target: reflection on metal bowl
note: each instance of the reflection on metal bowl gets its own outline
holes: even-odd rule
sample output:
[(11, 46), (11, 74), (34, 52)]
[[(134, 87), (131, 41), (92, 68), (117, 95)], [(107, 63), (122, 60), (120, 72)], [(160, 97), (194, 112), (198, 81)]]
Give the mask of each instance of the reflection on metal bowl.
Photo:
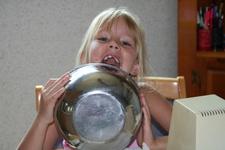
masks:
[(124, 150), (134, 138), (140, 126), (142, 117), (141, 112), (141, 108), (139, 100), (138, 89), (136, 84), (127, 73), (116, 67), (105, 64), (96, 63), (94, 64), (88, 64), (79, 66), (70, 72), (71, 76), (71, 81), (66, 86), (66, 90), (65, 94), (58, 102), (55, 108), (54, 117), (56, 125), (60, 133), (67, 142), (74, 148), (85, 150)]

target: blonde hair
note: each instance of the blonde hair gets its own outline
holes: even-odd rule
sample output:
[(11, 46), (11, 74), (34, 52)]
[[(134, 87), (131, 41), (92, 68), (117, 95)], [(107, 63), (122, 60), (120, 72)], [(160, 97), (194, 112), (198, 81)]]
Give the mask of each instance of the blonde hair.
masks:
[(117, 20), (120, 18), (123, 18), (127, 24), (130, 30), (133, 32), (135, 40), (136, 46), (137, 51), (138, 49), (138, 61), (140, 69), (138, 76), (138, 77), (142, 77), (144, 73), (145, 68), (144, 64), (145, 48), (145, 44), (144, 33), (140, 24), (139, 21), (138, 17), (131, 13), (125, 8), (124, 7), (120, 7), (118, 8), (109, 8), (102, 12), (94, 18), (87, 31), (85, 35), (77, 56), (77, 65), (81, 64), (88, 63), (89, 52), (89, 46), (101, 27), (106, 24), (107, 24), (108, 28), (111, 28), (112, 24)]

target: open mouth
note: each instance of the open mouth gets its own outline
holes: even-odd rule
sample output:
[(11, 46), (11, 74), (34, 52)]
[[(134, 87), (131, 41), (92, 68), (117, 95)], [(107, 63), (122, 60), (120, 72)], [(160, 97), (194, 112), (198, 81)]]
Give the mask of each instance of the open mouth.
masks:
[(111, 55), (107, 55), (109, 56), (104, 57), (102, 61), (102, 63), (103, 63), (115, 66), (119, 68), (120, 68), (120, 63), (119, 59)]

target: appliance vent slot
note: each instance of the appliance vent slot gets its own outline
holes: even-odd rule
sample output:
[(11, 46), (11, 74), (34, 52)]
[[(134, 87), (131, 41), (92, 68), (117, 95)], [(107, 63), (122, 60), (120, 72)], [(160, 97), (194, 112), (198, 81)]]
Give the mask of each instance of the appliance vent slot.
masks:
[(200, 112), (202, 117), (205, 117), (217, 115), (224, 115), (225, 113), (225, 108), (218, 108), (220, 109), (210, 110)]

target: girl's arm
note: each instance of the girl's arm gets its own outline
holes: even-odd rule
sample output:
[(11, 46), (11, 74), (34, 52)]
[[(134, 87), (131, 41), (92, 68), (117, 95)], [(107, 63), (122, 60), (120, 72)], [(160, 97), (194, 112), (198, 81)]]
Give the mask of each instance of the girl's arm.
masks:
[(44, 143), (43, 150), (49, 150), (54, 148), (56, 143), (59, 138), (60, 137), (56, 128), (55, 123), (53, 123), (50, 125), (49, 126), (47, 130), (47, 133), (46, 134)]
[(22, 140), (18, 147), (19, 150), (42, 150), (44, 147), (45, 139), (47, 143), (47, 141), (52, 141), (46, 138), (50, 137), (48, 132), (48, 128), (51, 129), (51, 125), (49, 125), (53, 123), (53, 113), (56, 101), (62, 96), (65, 90), (64, 85), (69, 82), (70, 77), (68, 73), (66, 73), (57, 80), (53, 82), (52, 80), (49, 80), (43, 90), (41, 97), (40, 105), (38, 113), (31, 127), (28, 131), (24, 138)]
[(44, 142), (45, 134), (47, 130), (48, 126), (48, 123), (44, 122), (40, 117), (36, 117), (31, 127), (24, 138), (23, 137), (22, 141), (18, 147), (19, 150), (31, 150), (29, 149), (37, 150), (41, 150)]
[(148, 89), (144, 89), (143, 92), (144, 93), (146, 98), (146, 102), (149, 108), (151, 116), (167, 131), (169, 131), (171, 115), (172, 115), (172, 105), (161, 95), (158, 92), (151, 88), (146, 88)]

